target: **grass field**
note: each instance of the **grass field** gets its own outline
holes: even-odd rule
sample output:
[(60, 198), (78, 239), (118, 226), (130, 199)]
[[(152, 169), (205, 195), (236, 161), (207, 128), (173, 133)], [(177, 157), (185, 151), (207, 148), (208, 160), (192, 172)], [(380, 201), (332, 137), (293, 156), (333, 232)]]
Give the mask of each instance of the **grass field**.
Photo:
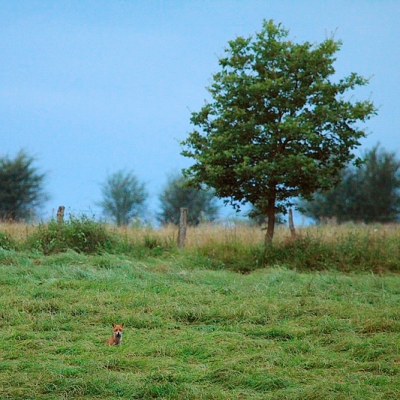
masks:
[[(73, 251), (47, 255), (37, 251), (0, 250), (0, 399), (136, 399), (162, 398), (170, 399), (400, 399), (400, 276), (392, 273), (378, 274), (372, 272), (342, 273), (334, 270), (303, 272), (270, 265), (247, 274), (220, 269), (208, 269), (186, 253), (174, 250), (139, 256), (120, 254), (80, 254)], [(124, 338), (120, 347), (105, 347), (113, 322), (125, 324)], [(157, 240), (148, 235), (149, 245)]]

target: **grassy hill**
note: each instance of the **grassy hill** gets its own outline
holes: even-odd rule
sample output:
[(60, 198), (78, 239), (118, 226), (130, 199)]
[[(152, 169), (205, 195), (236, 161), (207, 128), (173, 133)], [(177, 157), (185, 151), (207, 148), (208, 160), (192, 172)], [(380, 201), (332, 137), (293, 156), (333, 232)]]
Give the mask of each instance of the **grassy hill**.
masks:
[[(70, 250), (47, 254), (31, 248), (0, 249), (0, 399), (145, 399), (154, 398), (177, 399), (399, 399), (400, 392), (400, 276), (392, 273), (382, 274), (371, 272), (343, 273), (333, 269), (303, 272), (278, 263), (260, 268), (234, 268), (250, 259), (249, 244), (231, 239), (221, 244), (209, 234), (206, 241), (180, 251), (167, 246), (169, 235), (161, 239), (151, 232), (142, 237), (142, 251), (114, 254), (105, 252), (89, 255)], [(105, 347), (113, 323), (126, 323), (123, 340), (120, 347)], [(228, 265), (224, 257), (232, 261), (233, 255), (244, 259)]]

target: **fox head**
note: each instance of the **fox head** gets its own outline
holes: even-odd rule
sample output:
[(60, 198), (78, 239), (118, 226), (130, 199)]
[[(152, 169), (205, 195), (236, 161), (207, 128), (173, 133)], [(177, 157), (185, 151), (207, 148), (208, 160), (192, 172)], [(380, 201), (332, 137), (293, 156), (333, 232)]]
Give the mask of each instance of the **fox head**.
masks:
[(113, 330), (113, 334), (116, 339), (120, 340), (122, 337), (122, 333), (124, 325), (125, 324), (114, 324), (113, 322), (112, 326)]

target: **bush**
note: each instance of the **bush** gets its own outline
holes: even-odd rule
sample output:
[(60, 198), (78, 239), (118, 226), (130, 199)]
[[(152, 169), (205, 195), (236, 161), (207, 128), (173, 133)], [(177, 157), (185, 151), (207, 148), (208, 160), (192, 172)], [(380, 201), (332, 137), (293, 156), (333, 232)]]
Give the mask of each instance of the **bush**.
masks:
[(10, 235), (6, 233), (0, 232), (0, 248), (4, 249), (5, 250), (15, 250), (16, 248), (16, 244), (14, 240)]
[(350, 233), (339, 236), (334, 240), (329, 242), (307, 236), (295, 240), (291, 240), (278, 244), (271, 244), (266, 249), (264, 263), (269, 266), (278, 265), (284, 265), (290, 268), (301, 270), (319, 270), (336, 269), (344, 272), (359, 271), (371, 271), (380, 273), (385, 271), (400, 272), (400, 247), (397, 237), (376, 236), (359, 232), (358, 234)]
[(70, 249), (83, 253), (91, 254), (106, 251), (111, 251), (116, 239), (105, 227), (103, 223), (95, 222), (83, 214), (79, 219), (70, 215), (70, 219), (61, 224), (53, 220), (47, 224), (40, 224), (37, 229), (28, 239), (28, 246), (43, 252), (45, 254), (49, 254), (63, 252)]
[(400, 244), (399, 237), (395, 235), (391, 236), (379, 235), (361, 232), (355, 233), (350, 232), (339, 236), (329, 241), (307, 235), (294, 240), (290, 238), (276, 243), (269, 244), (265, 247), (238, 243), (220, 243), (214, 242), (199, 246), (193, 251), (188, 251), (193, 258), (192, 263), (203, 268), (220, 269), (226, 269), (242, 273), (248, 273), (263, 267), (273, 267), (279, 265), (292, 269), (303, 271), (321, 271), (335, 269), (343, 272), (362, 271), (371, 271), (376, 273), (387, 272), (400, 273)]

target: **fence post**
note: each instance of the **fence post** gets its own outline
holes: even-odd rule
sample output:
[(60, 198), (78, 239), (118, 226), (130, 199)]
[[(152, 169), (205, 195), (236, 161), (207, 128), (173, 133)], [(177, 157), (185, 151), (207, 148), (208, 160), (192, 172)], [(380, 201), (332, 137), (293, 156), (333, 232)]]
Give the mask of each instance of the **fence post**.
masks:
[(57, 213), (57, 221), (59, 224), (63, 224), (64, 222), (64, 215), (65, 207), (63, 206), (59, 206)]
[(297, 236), (296, 233), (294, 225), (293, 218), (292, 208), (289, 208), (289, 227), (291, 234), (292, 239), (296, 239)]
[(188, 208), (180, 208), (179, 233), (178, 231), (178, 246), (179, 248), (183, 248), (185, 244), (187, 226)]

